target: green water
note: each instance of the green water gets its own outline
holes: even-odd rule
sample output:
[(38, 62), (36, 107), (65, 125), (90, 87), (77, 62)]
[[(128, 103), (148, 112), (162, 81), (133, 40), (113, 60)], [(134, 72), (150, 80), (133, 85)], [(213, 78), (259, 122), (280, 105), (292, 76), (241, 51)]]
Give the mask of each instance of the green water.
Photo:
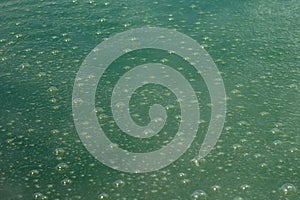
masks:
[[(71, 0), (53, 1), (1, 1), (0, 6), (0, 153), (0, 200), (15, 199), (130, 199), (210, 199), (214, 200), (253, 199), (300, 199), (300, 92), (300, 4), (299, 0), (211, 1), (110, 1), (112, 2)], [(109, 138), (123, 148), (136, 152), (151, 151), (159, 148), (171, 140), (178, 125), (178, 116), (180, 112), (174, 96), (168, 95), (169, 91), (158, 86), (145, 86), (145, 91), (137, 91), (132, 101), (133, 119), (141, 125), (148, 121), (147, 108), (154, 102), (174, 106), (168, 113), (169, 119), (164, 131), (170, 134), (148, 140), (140, 141), (124, 136), (118, 130), (109, 111), (109, 93), (113, 84), (124, 71), (124, 67), (154, 61), (172, 65), (181, 71), (193, 84), (200, 100), (201, 120), (197, 137), (187, 152), (171, 165), (158, 171), (142, 174), (130, 174), (117, 171), (105, 166), (89, 154), (82, 144), (76, 131), (72, 115), (72, 91), (75, 78), (81, 64), (90, 51), (106, 38), (124, 31), (145, 26), (153, 26), (174, 29), (191, 37), (204, 46), (216, 63), (224, 82), (228, 99), (226, 122), (222, 133), (214, 150), (197, 165), (191, 161), (197, 154), (208, 126), (210, 116), (209, 95), (203, 81), (180, 59), (162, 52), (135, 52), (121, 58), (106, 72), (106, 76), (102, 81), (107, 83), (108, 87), (97, 87), (96, 104), (100, 110), (99, 123), (109, 130), (107, 134)], [(158, 96), (148, 93), (160, 92)], [(143, 106), (137, 107), (145, 99)]]

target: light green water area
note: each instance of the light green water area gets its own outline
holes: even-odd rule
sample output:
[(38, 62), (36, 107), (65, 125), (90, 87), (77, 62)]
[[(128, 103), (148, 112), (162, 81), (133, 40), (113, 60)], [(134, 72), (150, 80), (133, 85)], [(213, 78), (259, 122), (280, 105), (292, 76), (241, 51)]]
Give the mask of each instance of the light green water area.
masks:
[[(23, 1), (10, 0), (0, 2), (0, 185), (0, 200), (26, 199), (87, 200), (99, 199), (126, 200), (142, 199), (183, 200), (193, 199), (232, 200), (300, 199), (300, 0), (265, 0), (243, 1), (218, 0), (188, 1), (148, 1), (138, 0), (102, 1), (88, 0), (35, 1), (31, 0)], [(189, 36), (201, 44), (214, 60), (223, 78), (227, 96), (227, 110), (225, 124), (221, 135), (214, 149), (204, 158), (197, 161), (193, 160), (198, 152), (209, 124), (211, 109), (209, 94), (204, 82), (188, 63), (181, 58), (163, 51), (147, 49), (128, 53), (117, 59), (108, 69), (99, 83), (96, 94), (96, 109), (100, 124), (106, 132), (107, 137), (121, 148), (136, 152), (148, 152), (159, 149), (172, 140), (180, 122), (180, 107), (171, 91), (157, 85), (146, 85), (136, 91), (131, 100), (132, 119), (138, 124), (145, 125), (149, 122), (148, 107), (157, 102), (167, 109), (168, 119), (162, 133), (148, 139), (137, 139), (122, 133), (114, 121), (110, 105), (110, 97), (113, 86), (122, 75), (135, 66), (151, 62), (156, 62), (171, 66), (185, 76), (195, 90), (200, 103), (201, 119), (197, 136), (191, 146), (177, 161), (162, 169), (150, 173), (133, 174), (117, 171), (106, 166), (93, 157), (84, 147), (76, 131), (72, 115), (72, 93), (74, 81), (81, 64), (92, 49), (106, 38), (127, 30), (150, 26), (174, 29)]]

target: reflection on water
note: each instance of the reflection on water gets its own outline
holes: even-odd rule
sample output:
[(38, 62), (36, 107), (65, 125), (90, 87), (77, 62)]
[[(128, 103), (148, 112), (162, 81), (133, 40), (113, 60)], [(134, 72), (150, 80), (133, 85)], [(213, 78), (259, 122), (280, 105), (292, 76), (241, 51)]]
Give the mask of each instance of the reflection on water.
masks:
[[(299, 44), (300, 26), (299, 22), (300, 4), (297, 0), (283, 1), (230, 2), (224, 1), (183, 1), (173, 2), (115, 1), (109, 2), (66, 0), (53, 2), (15, 1), (0, 3), (0, 68), (1, 93), (0, 120), (0, 174), (0, 197), (6, 199), (256, 199), (296, 199), (299, 195), (299, 150), (300, 146), (299, 125), (299, 80), (300, 48)], [(203, 83), (183, 64), (179, 70), (191, 80), (199, 81), (198, 93), (201, 99), (201, 123), (197, 138), (190, 149), (177, 161), (168, 167), (158, 171), (144, 174), (126, 174), (111, 169), (98, 162), (85, 149), (81, 143), (75, 129), (71, 112), (71, 98), (74, 79), (82, 61), (93, 48), (107, 37), (126, 30), (145, 26), (155, 26), (175, 29), (193, 38), (203, 45), (215, 61), (223, 76), (228, 98), (227, 116), (225, 127), (215, 149), (205, 158), (196, 162), (192, 161), (199, 148), (209, 121), (210, 113), (209, 95)], [(176, 63), (162, 55), (150, 56), (136, 55), (132, 60), (144, 62), (150, 57), (165, 64)], [(102, 112), (99, 106), (99, 121), (109, 128), (111, 124), (111, 117)], [(119, 71), (112, 67), (109, 79), (117, 79)], [(137, 121), (141, 118), (147, 120), (147, 116), (136, 109), (137, 115), (133, 116)], [(128, 146), (134, 143), (121, 137), (119, 141), (121, 146)], [(108, 97), (108, 93), (101, 96), (102, 89), (98, 87), (99, 100)], [(133, 102), (143, 101), (142, 91)], [(172, 133), (162, 138), (168, 143)], [(121, 64), (129, 64), (133, 62), (129, 59)], [(158, 146), (163, 145), (165, 141), (159, 141)], [(176, 105), (172, 112), (178, 112)], [(171, 97), (170, 102), (176, 103)]]

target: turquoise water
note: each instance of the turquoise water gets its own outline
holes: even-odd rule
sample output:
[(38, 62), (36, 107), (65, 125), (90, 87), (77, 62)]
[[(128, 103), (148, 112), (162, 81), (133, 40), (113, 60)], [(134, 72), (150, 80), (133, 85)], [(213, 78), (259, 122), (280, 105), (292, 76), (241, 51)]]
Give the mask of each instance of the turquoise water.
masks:
[[(296, 0), (216, 1), (118, 1), (104, 2), (96, 1), (12, 1), (0, 3), (0, 91), (1, 95), (0, 102), (0, 199), (129, 199), (227, 199), (300, 199), (300, 169), (299, 164), (300, 154), (300, 107), (299, 83), (300, 77), (300, 2)], [(158, 149), (171, 140), (177, 127), (180, 113), (178, 104), (174, 95), (164, 88), (149, 85), (136, 93), (132, 100), (133, 119), (139, 124), (144, 125), (149, 119), (146, 109), (155, 102), (172, 108), (168, 110), (169, 121), (164, 129), (166, 133), (149, 140), (138, 141), (121, 133), (116, 126), (111, 115), (109, 104), (109, 93), (115, 81), (127, 70), (136, 65), (154, 61), (170, 65), (184, 74), (194, 87), (200, 100), (201, 120), (197, 137), (187, 152), (171, 165), (158, 171), (142, 174), (130, 174), (117, 171), (105, 166), (89, 154), (81, 142), (75, 128), (72, 115), (72, 92), (75, 78), (81, 64), (90, 51), (106, 38), (127, 30), (145, 26), (153, 26), (174, 29), (189, 36), (204, 46), (217, 65), (224, 82), (228, 100), (226, 122), (218, 143), (208, 156), (196, 163), (192, 161), (199, 149), (210, 119), (209, 95), (204, 83), (186, 63), (174, 55), (170, 55), (165, 52), (147, 50), (130, 53), (120, 58), (110, 67), (101, 83), (106, 83), (107, 87), (98, 87), (96, 97), (96, 106), (99, 110), (99, 122), (107, 132), (108, 137), (124, 149), (137, 152), (146, 152)]]

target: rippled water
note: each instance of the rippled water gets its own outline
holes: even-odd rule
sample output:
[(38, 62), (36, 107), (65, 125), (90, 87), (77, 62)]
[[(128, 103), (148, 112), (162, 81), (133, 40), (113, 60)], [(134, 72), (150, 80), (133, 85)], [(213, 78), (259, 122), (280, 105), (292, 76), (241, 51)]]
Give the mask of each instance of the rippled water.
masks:
[[(114, 1), (108, 2), (71, 0), (55, 1), (12, 1), (0, 3), (0, 96), (0, 199), (145, 199), (299, 199), (300, 193), (300, 151), (300, 107), (300, 53), (300, 1), (294, 0), (220, 1)], [(132, 101), (133, 119), (142, 124), (148, 120), (147, 106), (156, 102), (164, 103), (171, 108), (168, 113), (172, 116), (164, 130), (169, 134), (147, 141), (136, 141), (119, 133), (109, 110), (108, 92), (120, 75), (136, 62), (140, 64), (150, 61), (154, 61), (172, 65), (185, 75), (197, 89), (201, 104), (201, 122), (197, 137), (188, 151), (178, 160), (169, 166), (158, 171), (142, 174), (129, 174), (120, 172), (107, 167), (92, 157), (82, 144), (76, 131), (72, 115), (72, 90), (77, 71), (84, 59), (92, 49), (106, 38), (124, 31), (145, 26), (154, 26), (175, 29), (193, 38), (203, 45), (216, 63), (222, 75), (228, 98), (227, 113), (225, 127), (215, 148), (208, 156), (196, 163), (192, 161), (199, 149), (209, 122), (210, 115), (209, 96), (203, 81), (190, 70), (178, 58), (159, 51), (133, 53), (118, 59), (106, 74), (103, 81), (110, 86), (97, 88), (96, 103), (100, 123), (109, 130), (108, 137), (125, 149), (138, 152), (149, 151), (159, 148), (171, 140), (174, 135), (180, 113), (174, 96), (168, 96), (168, 91), (157, 86), (146, 87), (144, 91), (138, 91)], [(151, 94), (160, 91), (159, 95), (149, 95), (149, 90)], [(142, 108), (137, 105), (144, 100)]]

